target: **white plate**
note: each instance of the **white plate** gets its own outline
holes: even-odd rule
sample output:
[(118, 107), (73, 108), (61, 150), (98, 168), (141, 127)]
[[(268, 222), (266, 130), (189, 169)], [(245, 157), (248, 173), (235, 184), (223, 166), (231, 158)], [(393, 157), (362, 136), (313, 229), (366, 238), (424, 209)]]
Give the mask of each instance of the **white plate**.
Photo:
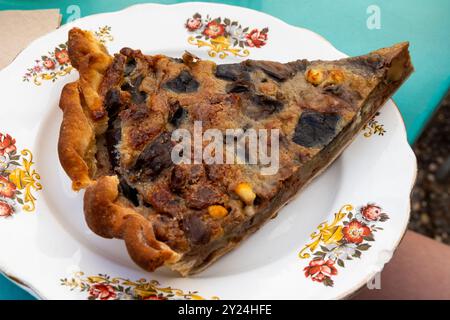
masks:
[[(0, 218), (0, 267), (5, 274), (31, 290), (37, 297), (52, 299), (120, 298), (180, 298), (261, 299), (342, 298), (357, 290), (382, 269), (396, 248), (405, 231), (409, 216), (409, 194), (415, 178), (416, 168), (415, 158), (406, 140), (405, 128), (398, 110), (392, 101), (386, 103), (381, 112), (324, 174), (318, 178), (273, 220), (235, 250), (221, 259), (204, 272), (191, 278), (182, 278), (165, 269), (151, 274), (138, 268), (129, 258), (122, 241), (102, 239), (88, 230), (82, 212), (82, 194), (70, 190), (70, 182), (59, 164), (56, 149), (58, 132), (62, 117), (57, 105), (61, 89), (65, 83), (77, 79), (77, 73), (65, 62), (64, 47), (57, 47), (66, 42), (68, 30), (74, 26), (98, 32), (112, 54), (125, 46), (142, 49), (147, 54), (161, 53), (179, 57), (186, 49), (203, 58), (210, 58), (219, 63), (238, 61), (245, 59), (233, 54), (247, 55), (253, 59), (288, 61), (300, 58), (313, 59), (338, 59), (346, 56), (320, 36), (311, 31), (291, 26), (271, 16), (244, 8), (204, 3), (185, 3), (170, 6), (150, 4), (134, 6), (122, 11), (91, 16), (73, 22), (35, 41), (16, 58), (14, 62), (0, 73), (0, 86), (2, 93), (0, 132), (11, 135), (16, 141), (16, 161), (4, 156), (0, 164), (10, 166), (3, 173), (0, 212), (7, 214), (6, 202), (16, 208), (12, 216)], [(204, 26), (208, 15), (213, 18), (221, 17), (221, 23), (238, 22), (248, 34), (254, 29), (268, 28), (264, 45), (251, 47), (244, 41), (244, 47), (214, 43), (187, 30), (185, 22), (197, 12), (201, 14)], [(358, 242), (359, 238), (348, 238), (348, 227), (372, 233), (374, 242), (367, 237), (358, 244), (359, 250), (344, 245), (343, 237)], [(306, 268), (314, 258), (338, 244), (340, 249), (327, 254), (326, 261), (340, 251), (340, 259), (311, 268)], [(361, 217), (361, 212), (377, 215), (376, 208), (366, 206), (374, 202), (384, 214), (370, 222)], [(53, 74), (43, 66), (44, 55), (55, 63)], [(0, 151), (14, 157), (13, 147)], [(305, 275), (305, 271), (314, 272), (320, 270), (324, 272), (314, 274), (314, 278)], [(346, 253), (361, 257), (346, 260)], [(200, 40), (205, 44), (200, 48), (192, 43)], [(2, 143), (7, 147), (9, 138), (3, 136)], [(16, 199), (9, 198), (16, 187)], [(34, 164), (27, 163), (32, 153)], [(352, 219), (356, 221), (344, 228), (346, 223)], [(47, 67), (53, 68), (52, 62), (47, 60)], [(317, 239), (321, 246), (313, 247)], [(335, 212), (340, 214), (334, 223)], [(42, 68), (30, 70), (36, 65)]]

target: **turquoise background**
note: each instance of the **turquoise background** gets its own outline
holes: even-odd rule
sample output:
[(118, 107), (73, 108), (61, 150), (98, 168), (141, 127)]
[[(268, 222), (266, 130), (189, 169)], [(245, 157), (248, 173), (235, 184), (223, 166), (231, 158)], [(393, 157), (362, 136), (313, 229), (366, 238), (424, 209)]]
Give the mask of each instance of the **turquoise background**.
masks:
[[(319, 33), (331, 42), (338, 49), (350, 55), (357, 55), (407, 39), (411, 44), (410, 50), (416, 71), (394, 97), (404, 118), (410, 143), (414, 142), (427, 120), (431, 115), (449, 87), (450, 81), (450, 0), (265, 0), (249, 0), (237, 1), (230, 0), (226, 1), (203, 1), (207, 2), (217, 2), (247, 7), (273, 15), (293, 25), (304, 27)], [(120, 10), (132, 4), (150, 2), (171, 4), (185, 1), (88, 0), (84, 1), (68, 0), (32, 1), (11, 1), (0, 0), (0, 10), (59, 8), (65, 23), (70, 13), (66, 12), (69, 6), (75, 4), (81, 8), (81, 17), (97, 13)], [(0, 299), (28, 299), (33, 298), (0, 275)], [(368, 30), (365, 22), (369, 16), (366, 12), (369, 5), (377, 5), (381, 10), (381, 29)]]

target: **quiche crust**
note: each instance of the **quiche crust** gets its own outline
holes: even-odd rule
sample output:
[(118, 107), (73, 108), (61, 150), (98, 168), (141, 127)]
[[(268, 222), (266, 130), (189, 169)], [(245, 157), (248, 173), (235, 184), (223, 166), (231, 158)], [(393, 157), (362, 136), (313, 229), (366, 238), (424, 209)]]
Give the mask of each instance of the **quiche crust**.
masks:
[(61, 164), (72, 181), (73, 190), (79, 190), (88, 186), (96, 171), (95, 156), (95, 137), (106, 130), (105, 113), (103, 106), (103, 99), (100, 95), (99, 89), (105, 73), (112, 60), (105, 47), (88, 31), (84, 31), (74, 27), (69, 33), (69, 54), (71, 63), (79, 72), (79, 80), (64, 86), (60, 100), (59, 105), (63, 113), (63, 120), (60, 130), (60, 136), (58, 144), (58, 152)]
[[(162, 56), (147, 56), (136, 50), (125, 48), (112, 58), (106, 50), (89, 32), (74, 28), (69, 33), (69, 54), (72, 65), (80, 72), (79, 80), (65, 85), (59, 103), (63, 114), (58, 146), (60, 162), (72, 182), (72, 188), (76, 191), (84, 189), (84, 214), (89, 228), (101, 237), (124, 239), (130, 257), (145, 270), (152, 271), (165, 265), (185, 276), (202, 271), (261, 227), (316, 176), (329, 166), (384, 103), (400, 86), (413, 70), (408, 53), (408, 43), (402, 43), (358, 57), (329, 62), (300, 60), (284, 64), (275, 62), (250, 60), (237, 64), (217, 66), (186, 53), (181, 60)], [(280, 169), (273, 177), (261, 176), (256, 167), (247, 164), (233, 165), (174, 165), (168, 157), (171, 148), (170, 133), (177, 128), (192, 129), (192, 122), (202, 120), (209, 128), (248, 127), (267, 129), (278, 128), (281, 132)]]
[(124, 240), (130, 257), (140, 266), (145, 270), (152, 271), (164, 264), (169, 264), (174, 263), (180, 259), (180, 255), (175, 252), (162, 242), (156, 240), (153, 228), (150, 222), (134, 210), (125, 204), (119, 197), (118, 186), (119, 182), (117, 176), (102, 176), (87, 187), (84, 197), (84, 209), (86, 221), (90, 229), (97, 234), (105, 238), (116, 238)]

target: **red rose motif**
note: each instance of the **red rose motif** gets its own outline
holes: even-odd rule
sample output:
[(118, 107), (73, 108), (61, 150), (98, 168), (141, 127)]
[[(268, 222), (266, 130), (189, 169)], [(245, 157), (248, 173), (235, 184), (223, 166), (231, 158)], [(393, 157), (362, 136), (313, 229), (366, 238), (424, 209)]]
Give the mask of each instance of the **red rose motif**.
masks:
[(203, 34), (211, 38), (215, 38), (224, 34), (225, 30), (225, 29), (224, 25), (219, 23), (216, 21), (210, 21), (206, 26), (204, 32), (203, 30)]
[(115, 299), (117, 295), (116, 296), (115, 289), (111, 286), (106, 284), (98, 283), (100, 284), (95, 284), (90, 287), (89, 292), (90, 297), (94, 297), (95, 299), (106, 300), (111, 300)]
[(59, 64), (63, 65), (69, 62), (69, 58), (68, 51), (65, 49), (61, 50), (56, 50), (55, 53), (55, 57)]
[(268, 37), (267, 34), (257, 30), (258, 29), (253, 29), (251, 32), (245, 35), (246, 41), (248, 45), (248, 46), (253, 47), (259, 48), (265, 45)]
[(55, 68), (55, 64), (54, 60), (48, 58), (44, 60), (43, 59), (43, 64), (46, 69), (50, 70)]
[(0, 217), (7, 217), (12, 216), (12, 215), (14, 212), (12, 207), (7, 203), (3, 201), (0, 201)]
[(16, 151), (16, 147), (15, 144), (16, 140), (12, 138), (9, 134), (4, 135), (0, 133), (0, 156), (2, 156), (6, 153), (7, 154), (13, 153), (11, 152)]
[(342, 229), (344, 236), (345, 239), (349, 242), (358, 244), (362, 242), (363, 241), (363, 237), (368, 236), (372, 233), (371, 232), (370, 228), (363, 223), (360, 222), (356, 220), (352, 220), (349, 224)]
[(188, 30), (192, 32), (198, 29), (202, 26), (202, 22), (200, 17), (199, 19), (198, 17), (196, 18), (191, 18), (187, 19), (185, 26)]
[(311, 276), (313, 281), (322, 282), (326, 279), (328, 279), (333, 275), (337, 275), (337, 270), (334, 266), (334, 261), (330, 260), (330, 259), (326, 261), (320, 258), (316, 258), (311, 261), (308, 266), (304, 268), (305, 276), (307, 277)]
[(361, 209), (361, 213), (364, 218), (369, 221), (374, 221), (378, 220), (378, 219), (382, 213), (381, 208), (377, 206), (372, 204), (368, 204), (368, 205), (364, 207)]
[(168, 299), (162, 296), (155, 295), (151, 295), (146, 297), (142, 300), (166, 300)]
[(8, 198), (13, 198), (14, 194), (15, 196), (16, 187), (15, 185), (6, 179), (4, 177), (0, 176), (0, 196), (2, 196)]

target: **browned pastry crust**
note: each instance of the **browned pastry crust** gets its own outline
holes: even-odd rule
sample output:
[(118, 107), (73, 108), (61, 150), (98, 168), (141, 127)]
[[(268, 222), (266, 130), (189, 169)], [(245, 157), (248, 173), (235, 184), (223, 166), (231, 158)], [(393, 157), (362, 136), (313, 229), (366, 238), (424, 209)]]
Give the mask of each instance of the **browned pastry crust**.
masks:
[(112, 60), (103, 45), (97, 41), (90, 32), (74, 28), (69, 32), (69, 53), (71, 64), (79, 71), (80, 77), (78, 81), (66, 85), (62, 92), (59, 105), (63, 112), (63, 122), (60, 129), (60, 137), (58, 147), (59, 158), (63, 167), (73, 182), (72, 186), (74, 190), (79, 190), (88, 186), (95, 173), (96, 168), (94, 156), (96, 151), (95, 146), (95, 135), (105, 131), (105, 112), (103, 106), (103, 100), (98, 91), (104, 75)]
[(165, 263), (174, 263), (179, 259), (179, 255), (162, 242), (156, 240), (152, 225), (142, 216), (134, 210), (126, 205), (119, 197), (118, 188), (119, 180), (114, 176), (103, 176), (89, 186), (86, 190), (84, 198), (84, 208), (86, 221), (91, 230), (102, 237), (109, 238), (118, 238), (124, 240), (129, 254), (134, 261), (143, 268), (147, 270), (153, 270)]
[[(89, 228), (102, 237), (123, 239), (132, 259), (143, 268), (152, 271), (164, 264), (186, 276), (201, 271), (258, 229), (301, 189), (336, 158), (364, 125), (412, 72), (407, 43), (403, 43), (358, 57), (329, 62), (300, 60), (284, 64), (275, 62), (250, 60), (237, 64), (217, 66), (186, 53), (181, 60), (162, 56), (148, 56), (126, 47), (112, 58), (89, 32), (73, 28), (69, 34), (69, 54), (73, 65), (80, 73), (80, 80), (65, 86), (61, 96), (60, 106), (64, 114), (58, 147), (61, 164), (73, 182), (73, 190), (85, 189), (84, 212)], [(202, 121), (204, 129), (213, 128), (223, 130), (230, 128), (280, 129), (280, 170), (272, 176), (260, 175), (260, 165), (208, 165), (204, 163), (191, 165), (172, 164), (169, 154), (173, 145), (169, 136), (177, 127), (192, 131), (193, 121)]]
[(176, 262), (180, 256), (163, 243), (156, 240), (154, 234), (152, 226), (148, 221), (131, 208), (124, 207), (118, 200), (118, 181), (117, 177), (104, 176), (95, 181), (97, 166), (95, 156), (97, 151), (96, 144), (96, 135), (102, 134), (106, 129), (107, 120), (100, 88), (104, 75), (112, 60), (103, 45), (96, 41), (90, 32), (74, 28), (69, 32), (69, 52), (71, 63), (80, 72), (80, 80), (67, 84), (63, 89), (60, 100), (60, 107), (63, 112), (63, 121), (61, 125), (58, 147), (60, 162), (72, 181), (72, 186), (75, 191), (88, 187), (85, 194), (84, 204), (86, 220), (90, 228), (99, 235), (108, 238), (119, 238), (124, 240), (128, 251), (133, 260), (146, 270), (153, 270), (166, 262)]
[(81, 103), (78, 82), (75, 82), (66, 84), (63, 89), (60, 101), (60, 107), (63, 112), (63, 121), (60, 130), (58, 150), (60, 161), (72, 181), (72, 186), (74, 190), (79, 190), (89, 185), (95, 168), (93, 161), (95, 152), (95, 135), (90, 120), (84, 112)]

